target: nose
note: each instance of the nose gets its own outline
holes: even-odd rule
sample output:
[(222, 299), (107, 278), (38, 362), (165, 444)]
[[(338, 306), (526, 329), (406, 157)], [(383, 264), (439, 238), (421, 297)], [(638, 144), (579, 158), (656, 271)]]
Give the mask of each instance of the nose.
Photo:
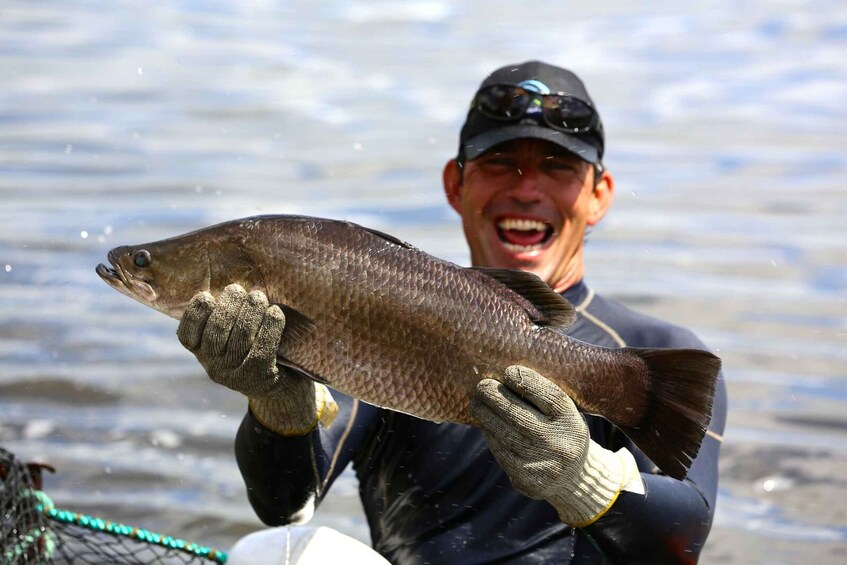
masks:
[(524, 168), (518, 168), (516, 180), (512, 188), (510, 195), (515, 199), (522, 202), (533, 202), (539, 200), (541, 196), (539, 172), (532, 166)]

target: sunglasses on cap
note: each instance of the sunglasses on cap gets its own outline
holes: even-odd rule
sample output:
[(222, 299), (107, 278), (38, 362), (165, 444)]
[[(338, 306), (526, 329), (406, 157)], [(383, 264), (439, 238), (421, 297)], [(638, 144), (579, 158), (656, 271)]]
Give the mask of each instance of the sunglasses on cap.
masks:
[(550, 94), (541, 94), (516, 85), (490, 85), (479, 90), (472, 101), (471, 108), (492, 119), (503, 121), (515, 121), (528, 114), (541, 113), (546, 124), (552, 128), (567, 133), (586, 133), (595, 128), (598, 120), (597, 114), (589, 104), (582, 100), (562, 93)]

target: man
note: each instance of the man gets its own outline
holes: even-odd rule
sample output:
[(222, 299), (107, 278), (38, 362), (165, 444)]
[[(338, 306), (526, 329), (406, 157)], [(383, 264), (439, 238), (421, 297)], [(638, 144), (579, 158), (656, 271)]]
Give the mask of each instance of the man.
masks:
[[(368, 405), (335, 393), (339, 414), (331, 428), (319, 423), (333, 404), (325, 388), (274, 364), (278, 342), (285, 338), (283, 314), (260, 293), (229, 286), (217, 301), (207, 294), (198, 295), (182, 319), (178, 333), (183, 344), (194, 352), (213, 380), (247, 394), (250, 407), (236, 438), (236, 455), (254, 509), (263, 521), (274, 526), (306, 520), (349, 461), (354, 464), (375, 550), (395, 563), (695, 563), (710, 528), (716, 498), (718, 453), (725, 420), (726, 399), (723, 381), (719, 380), (710, 429), (685, 481), (665, 477), (624, 435), (603, 418), (578, 413), (569, 397), (540, 374), (523, 367), (509, 367), (501, 383), (487, 378), (479, 384), (471, 409), (481, 428), (433, 423)], [(449, 204), (460, 214), (474, 265), (521, 269), (535, 273), (574, 305), (581, 316), (568, 334), (585, 342), (611, 347), (704, 347), (690, 331), (638, 314), (593, 292), (584, 282), (583, 249), (586, 230), (603, 219), (614, 197), (614, 178), (603, 166), (604, 135), (601, 120), (582, 82), (571, 72), (537, 61), (495, 70), (480, 86), (461, 132), (458, 157), (445, 164), (443, 182)]]

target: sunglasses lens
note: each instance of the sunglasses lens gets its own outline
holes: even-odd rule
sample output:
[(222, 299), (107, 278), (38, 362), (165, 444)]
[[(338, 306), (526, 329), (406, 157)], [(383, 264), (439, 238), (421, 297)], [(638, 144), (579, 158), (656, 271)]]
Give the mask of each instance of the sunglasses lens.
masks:
[(565, 95), (540, 95), (514, 85), (493, 85), (478, 91), (474, 101), (475, 109), (487, 117), (499, 120), (516, 120), (522, 117), (531, 103), (536, 99), (541, 102), (544, 118), (548, 125), (559, 130), (572, 133), (582, 133), (590, 130), (596, 124), (596, 114), (591, 106), (579, 99)]
[(549, 124), (565, 131), (576, 132), (581, 132), (586, 131), (594, 125), (595, 114), (592, 108), (584, 102), (578, 99), (568, 96), (551, 96), (544, 99), (544, 115)]
[(522, 89), (509, 86), (499, 86), (495, 85), (479, 91), (476, 98), (476, 107), (478, 111), (490, 118), (505, 120), (516, 119), (522, 115), (531, 99), (530, 95)]

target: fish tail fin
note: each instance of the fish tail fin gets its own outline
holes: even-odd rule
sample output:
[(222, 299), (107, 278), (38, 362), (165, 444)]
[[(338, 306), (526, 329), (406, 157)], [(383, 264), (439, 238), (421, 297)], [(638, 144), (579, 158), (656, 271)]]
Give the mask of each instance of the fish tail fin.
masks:
[(648, 385), (647, 406), (639, 423), (634, 426), (618, 426), (638, 447), (647, 456), (666, 474), (680, 480), (684, 479), (691, 464), (698, 452), (711, 418), (716, 380), (722, 363), (718, 357), (706, 351), (695, 349), (654, 349), (624, 348), (628, 352), (636, 355), (645, 363), (648, 375)]

